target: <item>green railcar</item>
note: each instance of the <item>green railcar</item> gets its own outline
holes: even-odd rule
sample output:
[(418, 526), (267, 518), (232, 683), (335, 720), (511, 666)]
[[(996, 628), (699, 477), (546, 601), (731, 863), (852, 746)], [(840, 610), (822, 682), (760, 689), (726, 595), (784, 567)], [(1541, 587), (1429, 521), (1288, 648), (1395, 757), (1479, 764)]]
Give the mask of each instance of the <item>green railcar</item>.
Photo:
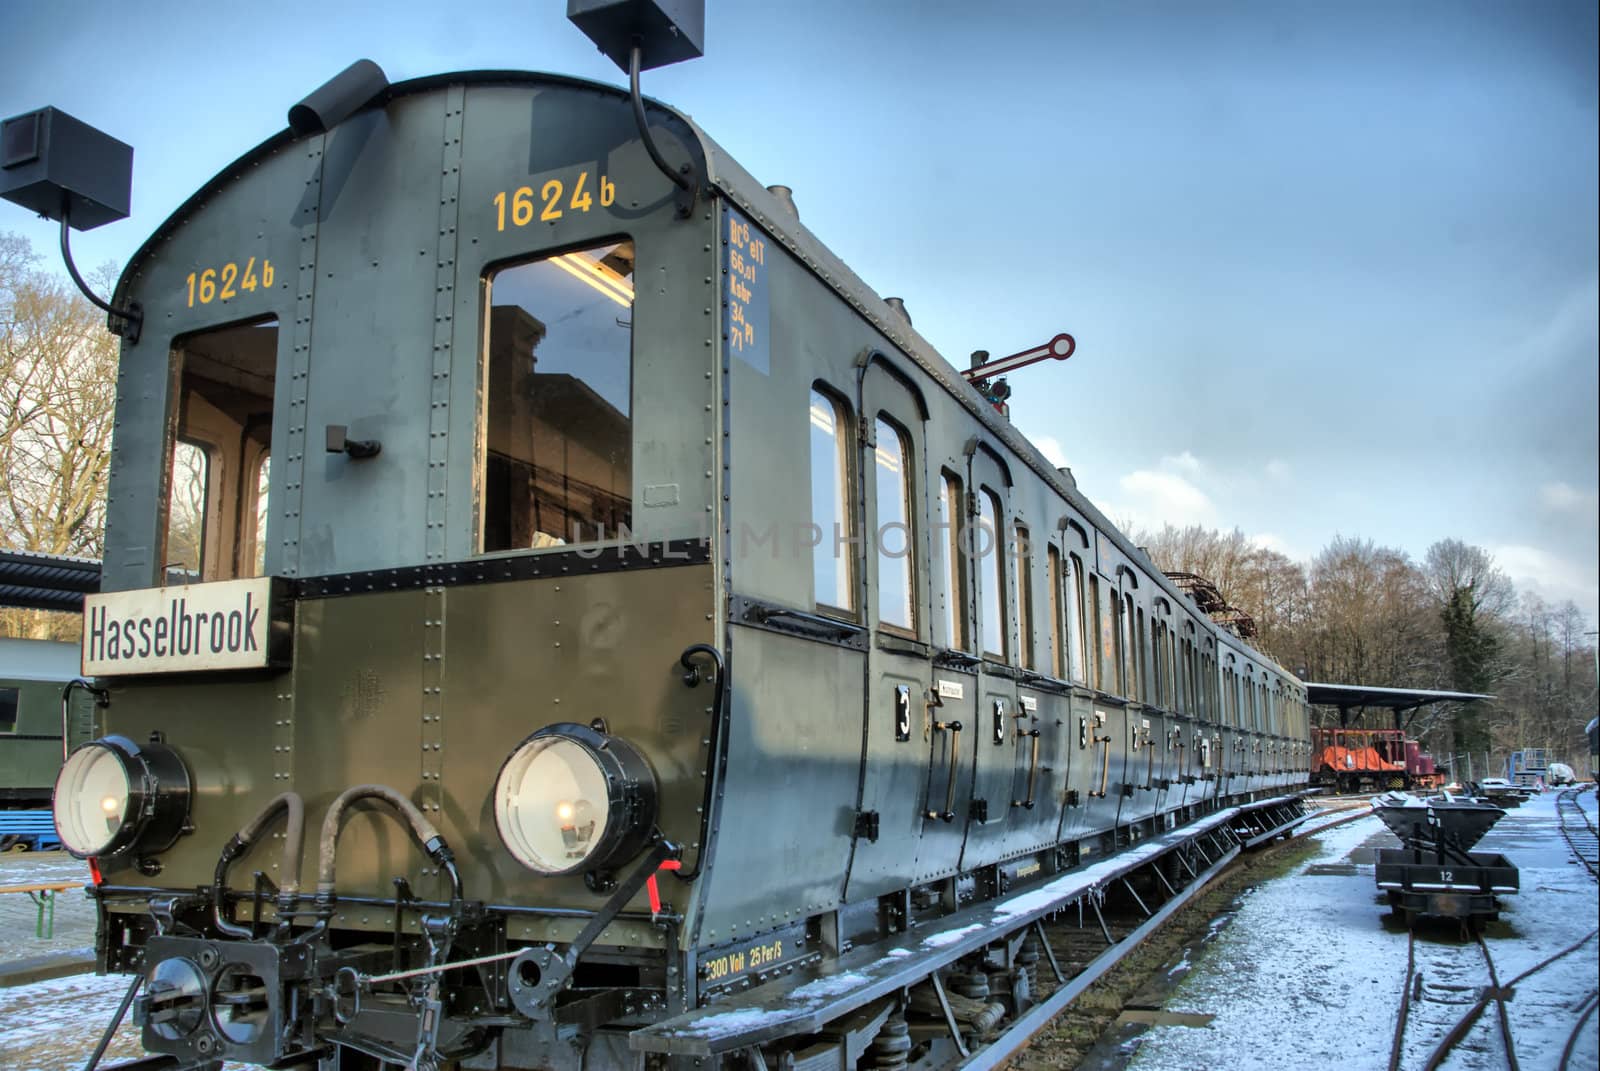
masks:
[[(1108, 884), (1150, 866), (1144, 897), (1161, 897), (1244, 842), (1272, 836), (1310, 764), (1303, 687), (1271, 660), (1210, 620), (887, 304), (802, 226), (788, 190), (760, 185), (686, 116), (607, 86), (541, 74), (474, 71), (385, 86), (360, 67), (296, 107), (286, 128), (207, 182), (132, 258), (113, 298), (123, 338), (102, 592), (85, 601), (84, 662), (108, 696), (103, 737), (73, 754), (55, 803), (68, 847), (98, 861), (101, 968), (134, 973), (144, 1045), (188, 1065), (224, 1059), (287, 1068), (453, 1063), (465, 1068), (838, 1066), (859, 1059), (937, 1067), (966, 1049), (961, 1024), (1019, 1022), (1037, 1008), (1035, 922), (1072, 904), (1098, 912)], [(943, 971), (1011, 988), (945, 1015), (949, 1037), (930, 1038), (922, 1015)]]
[(79, 649), (78, 644), (0, 637), (0, 850), (59, 847), (49, 812), (51, 790), (66, 752), (95, 737), (94, 703), (90, 692), (77, 688), (63, 700), (63, 687), (78, 676)]

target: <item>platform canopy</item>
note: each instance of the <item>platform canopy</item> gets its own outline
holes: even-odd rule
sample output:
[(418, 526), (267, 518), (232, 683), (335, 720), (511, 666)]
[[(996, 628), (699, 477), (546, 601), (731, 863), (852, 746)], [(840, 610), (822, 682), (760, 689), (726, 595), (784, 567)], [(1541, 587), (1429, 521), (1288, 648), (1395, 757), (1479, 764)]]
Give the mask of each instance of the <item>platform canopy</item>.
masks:
[(1442, 702), (1466, 702), (1493, 699), (1494, 695), (1437, 690), (1392, 688), (1363, 685), (1309, 683), (1305, 684), (1308, 702), (1314, 705), (1333, 706), (1339, 708), (1341, 727), (1347, 727), (1350, 710), (1371, 707), (1390, 710), (1393, 714), (1396, 729), (1404, 729), (1401, 720), (1403, 715), (1424, 706)]
[(74, 612), (81, 611), (84, 594), (99, 591), (101, 571), (99, 560), (28, 552), (0, 550), (0, 607)]

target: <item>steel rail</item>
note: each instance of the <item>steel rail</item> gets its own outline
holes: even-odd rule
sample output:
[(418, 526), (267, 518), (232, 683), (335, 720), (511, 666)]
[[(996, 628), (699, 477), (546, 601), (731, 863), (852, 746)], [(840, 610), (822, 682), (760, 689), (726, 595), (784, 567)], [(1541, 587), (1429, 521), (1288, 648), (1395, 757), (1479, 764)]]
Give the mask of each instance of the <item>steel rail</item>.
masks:
[(1402, 988), (1401, 1000), (1391, 1047), (1388, 1071), (1399, 1071), (1405, 1029), (1408, 1022), (1412, 1002), (1413, 982), (1415, 975), (1415, 931), (1408, 931), (1408, 949), (1406, 973)]
[(1580, 1034), (1584, 1026), (1600, 1005), (1600, 991), (1591, 991), (1584, 1003), (1578, 1007), (1579, 1017), (1564, 1046), (1558, 1065), (1558, 1071), (1567, 1071)]
[[(1587, 868), (1592, 878), (1600, 879), (1600, 841), (1595, 848), (1587, 845), (1581, 849), (1578, 841), (1580, 837), (1596, 842), (1596, 830), (1586, 811), (1578, 802), (1578, 797), (1585, 789), (1565, 788), (1557, 797), (1557, 811), (1560, 822), (1560, 830), (1574, 856)], [(1571, 820), (1572, 811), (1582, 817), (1586, 833), (1576, 829), (1576, 823)]]

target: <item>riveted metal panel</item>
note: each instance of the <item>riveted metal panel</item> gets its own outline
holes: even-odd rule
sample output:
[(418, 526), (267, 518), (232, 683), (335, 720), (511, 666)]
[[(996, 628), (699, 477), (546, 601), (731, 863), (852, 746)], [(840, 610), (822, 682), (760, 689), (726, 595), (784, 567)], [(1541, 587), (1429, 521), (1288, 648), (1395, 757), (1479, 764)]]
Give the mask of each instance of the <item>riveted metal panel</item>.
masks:
[[(106, 545), (101, 590), (118, 592), (158, 584), (163, 540), (161, 519), (169, 458), (169, 417), (173, 409), (172, 349), (177, 338), (222, 326), (271, 318), (278, 320), (277, 407), (283, 411), (272, 436), (273, 488), (266, 555), (267, 571), (288, 575), (295, 561), (283, 558), (283, 539), (293, 540), (300, 495), (290, 458), (302, 449), (286, 435), (294, 399), (303, 400), (311, 304), (300, 274), (315, 272), (317, 191), (320, 182), (321, 136), (275, 149), (227, 174), (228, 182), (212, 192), (205, 205), (206, 226), (168, 228), (151, 241), (121, 282), (122, 300), (139, 300), (146, 312), (139, 343), (122, 343), (118, 372), (113, 454), (109, 473)], [(203, 302), (199, 279), (207, 271), (218, 272), (230, 264), (255, 270), (258, 287)]]
[(729, 725), (726, 800), (716, 832), (717, 852), (710, 873), (702, 877), (696, 944), (718, 944), (830, 910), (841, 902), (853, 827), (860, 760), (862, 653), (760, 629), (738, 627), (732, 642), (737, 655), (733, 710)]
[(272, 437), (270, 510), (268, 535), (277, 554), (268, 553), (267, 566), (270, 571), (275, 557), (282, 576), (300, 575), (301, 520), (309, 438), (306, 421), (311, 370), (312, 329), (316, 294), (318, 237), (324, 137), (319, 136), (307, 143), (304, 150), (308, 175), (295, 216), (297, 239), (293, 321), (288, 333), (290, 345), (286, 379), (280, 369), (278, 396), (282, 412), (275, 414)]
[[(586, 725), (598, 717), (610, 732), (631, 742), (647, 757), (659, 782), (659, 826), (665, 836), (684, 847), (684, 866), (693, 868), (703, 847), (699, 842), (712, 688), (686, 686), (678, 657), (689, 644), (711, 641), (712, 569), (705, 564), (584, 575), (579, 568), (569, 577), (444, 589), (444, 700), (441, 831), (458, 850), (469, 897), (495, 901), (597, 909), (606, 898), (588, 890), (581, 875), (545, 878), (526, 870), (503, 848), (497, 832), (490, 797), (500, 766), (523, 739), (545, 725), (567, 721)], [(574, 933), (578, 924), (533, 920), (522, 926), (525, 933), (551, 940)], [(665, 876), (660, 885), (664, 901), (683, 911), (692, 887)]]
[[(308, 446), (299, 553), (301, 575), (425, 561), (432, 387), (435, 291), (440, 272), (439, 214), (441, 141), (446, 103), (442, 93), (398, 99), (383, 110), (358, 113), (327, 135), (320, 202), (311, 370), (304, 425)], [(383, 452), (365, 461), (320, 450), (324, 427), (331, 424), (347, 425), (350, 438), (380, 440)]]
[[(273, 777), (277, 736), (275, 721), (283, 716), (276, 695), (287, 690), (288, 673), (232, 674), (177, 678), (124, 678), (105, 682), (112, 700), (103, 714), (103, 731), (143, 741), (158, 730), (182, 757), (193, 781), (191, 816), (195, 830), (159, 856), (162, 872), (150, 878), (129, 867), (107, 870), (107, 880), (120, 884), (157, 885), (182, 888), (209, 884), (222, 844), (285, 786)], [(278, 874), (281, 841), (275, 837), (258, 845), (232, 875), (235, 885), (248, 887), (250, 871), (259, 869), (275, 879)]]
[[(437, 222), (432, 353), (427, 450), (428, 455), (425, 554), (428, 561), (442, 560), (447, 554), (447, 468), (450, 449), (451, 383), (456, 331), (457, 235), (464, 118), (465, 86), (451, 85), (444, 93), (443, 149), (441, 154)], [(468, 409), (464, 413), (469, 420), (474, 410)]]
[[(447, 465), (447, 556), (454, 561), (478, 553), (475, 483), (484, 446), (482, 412), (486, 365), (484, 315), (491, 274), (503, 265), (629, 236), (636, 244), (632, 314), (617, 310), (633, 324), (632, 410), (633, 530), (651, 541), (711, 537), (718, 498), (715, 437), (718, 418), (715, 221), (711, 204), (700, 205), (691, 219), (677, 218), (673, 197), (676, 187), (655, 168), (641, 144), (628, 102), (606, 88), (585, 86), (473, 84), (466, 86), (457, 228), (457, 284), (454, 295), (455, 341), (450, 377), (451, 449)], [(695, 144), (686, 126), (674, 119), (657, 128), (656, 136), (670, 160), (685, 160), (684, 146)], [(527, 224), (518, 225), (512, 203), (524, 188), (535, 209)], [(581, 181), (589, 209), (572, 208)], [(599, 195), (602, 177), (615, 190), (606, 204)]]

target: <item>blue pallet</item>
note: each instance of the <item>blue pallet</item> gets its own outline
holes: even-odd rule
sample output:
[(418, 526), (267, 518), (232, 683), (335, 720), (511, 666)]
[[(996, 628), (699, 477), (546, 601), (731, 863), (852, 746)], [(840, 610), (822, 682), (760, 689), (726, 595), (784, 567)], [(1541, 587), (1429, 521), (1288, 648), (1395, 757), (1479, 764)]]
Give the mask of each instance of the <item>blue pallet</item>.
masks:
[(0, 810), (0, 838), (17, 837), (32, 850), (53, 850), (61, 848), (61, 842), (55, 828), (52, 812), (48, 810)]

